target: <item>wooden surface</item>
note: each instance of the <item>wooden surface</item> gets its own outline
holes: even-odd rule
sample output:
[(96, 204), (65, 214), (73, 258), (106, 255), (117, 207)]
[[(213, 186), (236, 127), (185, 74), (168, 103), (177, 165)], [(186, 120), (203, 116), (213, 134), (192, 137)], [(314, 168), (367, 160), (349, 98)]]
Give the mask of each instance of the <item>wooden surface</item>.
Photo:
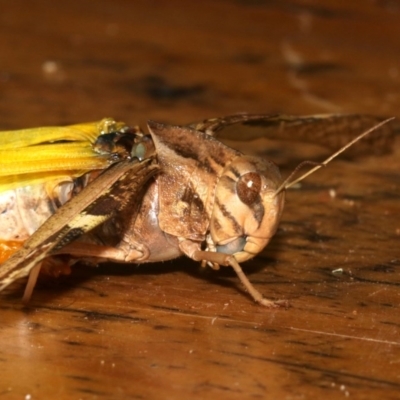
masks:
[[(244, 266), (249, 278), (267, 297), (290, 300), (290, 309), (267, 310), (250, 302), (232, 271), (201, 271), (197, 264), (185, 259), (156, 265), (86, 267), (76, 268), (71, 276), (40, 283), (28, 308), (20, 304), (22, 282), (0, 295), (0, 398), (8, 399), (255, 398), (288, 399), (347, 398), (357, 399), (400, 398), (400, 286), (399, 153), (398, 145), (388, 156), (337, 161), (307, 180), (300, 190), (290, 190), (279, 231), (263, 254)], [(308, 114), (331, 112), (400, 115), (400, 4), (396, 1), (203, 1), (199, 3), (179, 1), (79, 1), (68, 2), (1, 0), (0, 27), (0, 129), (81, 122), (112, 116), (133, 124), (151, 119), (180, 124), (205, 118), (241, 112)], [(299, 159), (322, 160), (318, 147), (257, 143), (245, 148), (270, 157), (281, 166), (286, 176)]]

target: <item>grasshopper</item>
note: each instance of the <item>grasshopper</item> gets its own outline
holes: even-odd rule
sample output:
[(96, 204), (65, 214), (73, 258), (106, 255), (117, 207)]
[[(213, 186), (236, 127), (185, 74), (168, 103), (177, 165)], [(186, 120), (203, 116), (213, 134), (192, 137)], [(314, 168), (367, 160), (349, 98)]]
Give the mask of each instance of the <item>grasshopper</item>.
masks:
[[(127, 263), (147, 263), (173, 259), (183, 255), (216, 269), (222, 266), (231, 266), (248, 292), (257, 303), (271, 308), (287, 303), (266, 299), (250, 282), (239, 265), (260, 253), (276, 232), (284, 206), (285, 190), (330, 161), (357, 141), (389, 121), (373, 117), (323, 115), (304, 117), (253, 115), (242, 114), (221, 118), (211, 119), (185, 126), (172, 126), (149, 121), (148, 126), (149, 134), (110, 119), (105, 119), (99, 123), (78, 125), (61, 128), (43, 128), (5, 133), (2, 143), (5, 161), (0, 166), (3, 177), (0, 187), (4, 202), (18, 199), (18, 189), (29, 188), (25, 205), (35, 203), (33, 225), (30, 229), (20, 229), (21, 221), (15, 225), (3, 230), (3, 242), (7, 244), (18, 242), (19, 250), (12, 247), (0, 269), (0, 291), (20, 277), (29, 276), (23, 300), (29, 300), (40, 269), (55, 271), (62, 264), (71, 265), (80, 259), (93, 263), (108, 261)], [(227, 134), (233, 139), (251, 127), (254, 137), (264, 136), (291, 139), (294, 132), (303, 129), (302, 137), (312, 142), (319, 141), (334, 147), (340, 144), (341, 148), (330, 157), (293, 182), (283, 181), (276, 165), (272, 162), (259, 157), (247, 156), (221, 143), (215, 136)], [(374, 126), (345, 145), (336, 141), (344, 139), (337, 135), (319, 137), (315, 133), (343, 128), (344, 123), (349, 134), (366, 126)], [(20, 146), (22, 165), (14, 163), (11, 149)], [(6, 207), (2, 214), (12, 216), (11, 207)], [(383, 138), (389, 140), (392, 132), (388, 129)], [(38, 194), (32, 194), (32, 187), (40, 188)], [(52, 189), (48, 190), (48, 181), (53, 182)]]

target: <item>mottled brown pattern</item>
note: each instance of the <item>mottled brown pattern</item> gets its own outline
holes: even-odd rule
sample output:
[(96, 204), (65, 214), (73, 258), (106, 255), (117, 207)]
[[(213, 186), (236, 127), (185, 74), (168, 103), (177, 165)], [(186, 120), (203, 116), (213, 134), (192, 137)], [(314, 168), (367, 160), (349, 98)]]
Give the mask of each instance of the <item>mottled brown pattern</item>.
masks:
[[(251, 280), (266, 296), (290, 300), (291, 309), (269, 311), (253, 304), (241, 290), (231, 270), (203, 270), (187, 259), (154, 265), (128, 266), (76, 267), (71, 276), (40, 283), (28, 308), (20, 305), (22, 286), (18, 283), (0, 295), (0, 398), (14, 399), (57, 399), (198, 398), (240, 399), (249, 398), (296, 399), (398, 399), (400, 388), (399, 363), (400, 356), (399, 269), (400, 210), (399, 145), (391, 140), (388, 156), (368, 156), (347, 161), (342, 157), (288, 193), (280, 229), (262, 255), (242, 266)], [(389, 115), (400, 115), (400, 85), (398, 55), (400, 44), (399, 8), (396, 1), (236, 1), (120, 1), (34, 2), (34, 7), (21, 0), (1, 1), (0, 46), (2, 52), (0, 72), (0, 128), (5, 129), (94, 121), (108, 115), (144, 127), (148, 119), (178, 124), (241, 112), (298, 114), (303, 115), (331, 112)], [(282, 169), (285, 178), (302, 159), (323, 161), (325, 153), (317, 146), (259, 140), (252, 143), (236, 143), (240, 150), (272, 158)], [(379, 144), (372, 151), (381, 152)]]
[[(157, 159), (162, 171), (157, 178), (159, 183), (160, 193), (160, 209), (159, 218), (160, 226), (164, 232), (175, 236), (198, 241), (203, 241), (208, 230), (213, 206), (215, 187), (226, 164), (239, 154), (236, 150), (229, 148), (213, 138), (203, 133), (187, 128), (150, 122), (149, 126), (154, 141), (157, 154)], [(188, 202), (186, 196), (188, 189), (199, 197), (196, 202)], [(197, 207), (200, 203), (204, 207)], [(213, 161), (218, 158), (218, 162)]]

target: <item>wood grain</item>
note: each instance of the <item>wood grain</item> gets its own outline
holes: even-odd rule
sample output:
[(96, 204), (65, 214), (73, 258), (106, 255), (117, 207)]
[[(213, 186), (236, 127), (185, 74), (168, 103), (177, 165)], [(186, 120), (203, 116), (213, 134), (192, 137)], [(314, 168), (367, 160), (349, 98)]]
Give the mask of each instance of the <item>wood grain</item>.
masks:
[[(397, 399), (400, 388), (399, 243), (400, 233), (399, 206), (399, 145), (389, 155), (338, 160), (303, 183), (301, 189), (289, 191), (280, 230), (262, 255), (244, 265), (250, 280), (268, 297), (290, 300), (290, 309), (267, 310), (252, 303), (230, 270), (210, 271), (186, 259), (161, 264), (133, 266), (76, 267), (71, 276), (41, 281), (28, 308), (21, 305), (22, 281), (0, 295), (0, 398), (9, 399), (230, 398), (312, 399), (316, 398)], [(331, 112), (399, 115), (400, 97), (399, 49), (400, 45), (400, 7), (396, 1), (353, 1), (339, 4), (335, 1), (205, 1), (198, 3), (179, 1), (88, 1), (56, 3), (45, 0), (37, 0), (30, 6), (21, 0), (1, 1), (0, 28), (0, 94), (1, 130), (98, 120), (108, 115), (143, 127), (148, 119), (179, 124), (237, 112), (308, 114)], [(321, 160), (323, 153), (319, 147), (260, 140), (239, 145), (242, 150), (271, 157), (287, 175), (300, 159)]]

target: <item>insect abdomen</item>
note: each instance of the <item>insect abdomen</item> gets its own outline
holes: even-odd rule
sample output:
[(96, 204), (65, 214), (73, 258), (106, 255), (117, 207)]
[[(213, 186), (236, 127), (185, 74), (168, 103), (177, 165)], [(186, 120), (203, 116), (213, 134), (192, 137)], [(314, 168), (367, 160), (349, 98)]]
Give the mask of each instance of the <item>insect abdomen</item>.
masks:
[(2, 192), (0, 194), (0, 264), (8, 259), (24, 242), (31, 235), (62, 205), (66, 202), (78, 191), (87, 184), (87, 178), (78, 178), (67, 181), (59, 182), (50, 182), (20, 187)]

